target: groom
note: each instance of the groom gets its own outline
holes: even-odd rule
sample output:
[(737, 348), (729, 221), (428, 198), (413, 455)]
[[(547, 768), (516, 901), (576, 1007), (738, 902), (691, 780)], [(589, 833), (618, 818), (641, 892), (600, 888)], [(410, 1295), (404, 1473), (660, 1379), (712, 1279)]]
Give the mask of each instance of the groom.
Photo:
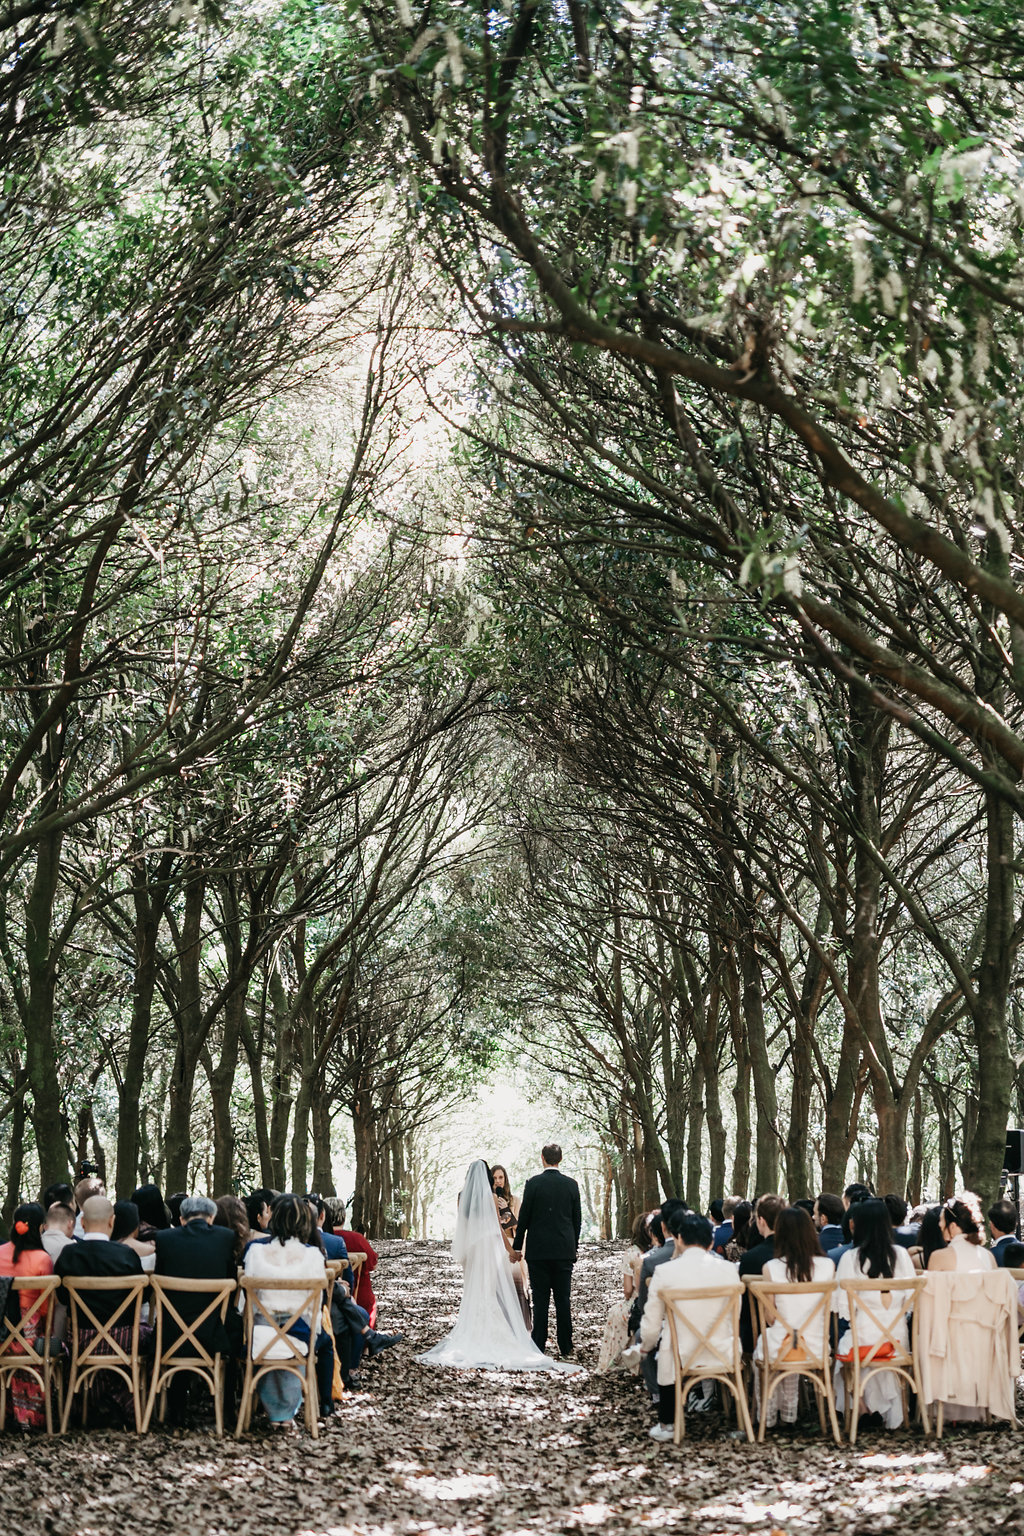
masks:
[(543, 1172), (528, 1180), (525, 1186), (510, 1259), (514, 1264), (522, 1260), (524, 1241), (533, 1302), (533, 1341), (543, 1353), (547, 1341), (550, 1297), (554, 1296), (558, 1347), (561, 1357), (571, 1357), (573, 1350), (571, 1305), (571, 1282), (581, 1229), (581, 1202), (578, 1184), (558, 1171), (563, 1153), (557, 1144), (549, 1144), (542, 1149)]

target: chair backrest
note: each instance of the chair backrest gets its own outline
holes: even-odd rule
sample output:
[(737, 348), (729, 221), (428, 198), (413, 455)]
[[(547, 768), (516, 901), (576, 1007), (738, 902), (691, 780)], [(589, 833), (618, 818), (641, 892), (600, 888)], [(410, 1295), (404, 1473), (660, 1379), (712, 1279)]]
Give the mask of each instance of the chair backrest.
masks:
[[(95, 1358), (114, 1359), (128, 1365), (138, 1350), (141, 1310), (144, 1294), (150, 1283), (149, 1274), (90, 1277), (65, 1277), (63, 1284), (69, 1296), (72, 1331), (73, 1349), (80, 1363)], [(121, 1293), (122, 1299), (106, 1320), (100, 1320), (88, 1299), (92, 1294)], [(132, 1329), (132, 1342), (128, 1349), (113, 1337), (113, 1330), (127, 1327)], [(80, 1336), (83, 1328), (95, 1330), (94, 1336), (83, 1342)]]
[[(924, 1274), (911, 1277), (885, 1279), (868, 1277), (839, 1281), (839, 1287), (848, 1299), (852, 1347), (856, 1350), (865, 1349), (862, 1363), (869, 1363), (882, 1351), (890, 1350), (897, 1356), (907, 1356), (907, 1346), (898, 1336), (898, 1331), (906, 1315), (914, 1306), (926, 1283)], [(861, 1338), (866, 1323), (878, 1331), (879, 1337), (869, 1344)]]
[(366, 1260), (367, 1255), (361, 1251), (350, 1252), (348, 1256), (348, 1262), (357, 1278), (358, 1278), (358, 1272)]
[[(176, 1357), (194, 1358), (211, 1367), (215, 1364), (214, 1353), (198, 1337), (198, 1330), (211, 1319), (224, 1323), (230, 1301), (237, 1291), (237, 1282), (232, 1279), (198, 1279), (153, 1275), (151, 1281), (154, 1302), (153, 1321), (156, 1332), (157, 1358), (165, 1363)], [(181, 1305), (183, 1297), (209, 1297), (193, 1319), (187, 1320), (182, 1314)], [(170, 1343), (165, 1342), (164, 1333), (168, 1321), (178, 1331)]]
[[(59, 1277), (52, 1275), (20, 1276), (12, 1279), (12, 1289), (15, 1293), (39, 1291), (36, 1298), (24, 1312), (20, 1313), (16, 1321), (6, 1317), (0, 1333), (0, 1363), (8, 1356), (17, 1356), (21, 1361), (44, 1358), (47, 1354), (53, 1319), (53, 1297), (61, 1282)], [(27, 1333), (30, 1327), (36, 1335), (33, 1341), (28, 1340)], [(41, 1334), (38, 1326), (41, 1321), (43, 1325)]]
[[(739, 1321), (743, 1290), (735, 1287), (665, 1288), (659, 1293), (664, 1303), (674, 1357), (681, 1378), (693, 1370), (733, 1376), (740, 1366), (741, 1352)], [(694, 1303), (711, 1303), (704, 1311), (706, 1320), (702, 1322), (695, 1314)]]
[[(760, 1313), (762, 1332), (767, 1332), (768, 1323), (764, 1311), (764, 1300), (781, 1296), (797, 1296), (812, 1302), (799, 1326), (793, 1326), (780, 1313), (779, 1320), (783, 1327), (791, 1330), (794, 1336), (791, 1345), (776, 1355), (774, 1364), (802, 1364), (825, 1369), (830, 1367), (831, 1345), (829, 1325), (831, 1310), (836, 1291), (836, 1280), (801, 1282), (782, 1282), (746, 1276), (743, 1281), (756, 1300)], [(821, 1322), (821, 1341), (816, 1347), (811, 1341), (811, 1337)]]
[[(246, 1346), (252, 1353), (254, 1328), (262, 1325), (272, 1330), (271, 1336), (252, 1357), (254, 1364), (287, 1364), (290, 1357), (306, 1366), (307, 1353), (313, 1353), (309, 1344), (292, 1336), (289, 1330), (300, 1321), (308, 1323), (304, 1315), (308, 1310), (313, 1319), (311, 1334), (315, 1334), (319, 1318), (324, 1282), (323, 1277), (304, 1279), (293, 1277), (268, 1279), (260, 1277), (245, 1276), (240, 1283), (245, 1299)], [(291, 1293), (293, 1297), (302, 1294), (299, 1303), (273, 1310), (272, 1298), (275, 1293)], [(268, 1352), (283, 1346), (288, 1350), (285, 1360)], [(260, 1292), (268, 1294), (266, 1300), (261, 1297)]]

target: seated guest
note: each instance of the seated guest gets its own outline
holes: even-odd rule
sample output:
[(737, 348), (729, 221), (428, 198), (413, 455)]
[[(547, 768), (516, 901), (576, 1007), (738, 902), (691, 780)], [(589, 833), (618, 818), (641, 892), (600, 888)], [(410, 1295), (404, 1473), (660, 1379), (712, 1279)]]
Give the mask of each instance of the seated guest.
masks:
[[(155, 1273), (160, 1276), (199, 1280), (235, 1279), (237, 1271), (237, 1234), (231, 1227), (213, 1225), (218, 1208), (213, 1202), (201, 1196), (184, 1196), (180, 1208), (181, 1225), (158, 1232), (155, 1241)], [(202, 1344), (213, 1353), (227, 1356), (231, 1361), (240, 1354), (242, 1335), (241, 1320), (237, 1312), (229, 1310), (224, 1326), (216, 1317), (209, 1318), (199, 1327), (198, 1336)], [(185, 1323), (192, 1323), (209, 1305), (209, 1296), (181, 1294), (173, 1296), (173, 1304)], [(181, 1374), (171, 1379), (168, 1390), (171, 1418), (178, 1422), (183, 1417), (188, 1376)], [(233, 1366), (225, 1374), (225, 1398), (230, 1403), (234, 1390)], [(172, 1342), (178, 1332), (166, 1313), (164, 1343)]]
[(155, 1262), (155, 1245), (152, 1240), (144, 1241), (140, 1239), (140, 1223), (138, 1206), (132, 1201), (117, 1201), (114, 1205), (114, 1225), (111, 1240), (116, 1243), (120, 1243), (134, 1250), (139, 1256), (144, 1271), (152, 1272)]
[(241, 1266), (245, 1251), (252, 1238), (246, 1207), (243, 1201), (235, 1195), (225, 1195), (218, 1198), (215, 1203), (216, 1214), (213, 1218), (213, 1225), (234, 1232), (234, 1253), (236, 1265)]
[(908, 1202), (899, 1196), (894, 1194), (887, 1194), (883, 1198), (893, 1230), (893, 1242), (897, 1246), (908, 1250), (916, 1245), (918, 1237), (918, 1223), (908, 1222)]
[(371, 1328), (375, 1328), (377, 1320), (377, 1302), (372, 1283), (371, 1276), (378, 1263), (377, 1253), (365, 1235), (348, 1227), (346, 1221), (346, 1208), (343, 1201), (331, 1198), (326, 1203), (334, 1235), (343, 1238), (349, 1254), (362, 1253), (365, 1259), (356, 1273), (356, 1283), (353, 1299), (367, 1314)]
[[(840, 1259), (836, 1272), (837, 1281), (871, 1278), (888, 1279), (911, 1279), (917, 1273), (907, 1249), (894, 1243), (887, 1201), (865, 1200), (850, 1209), (855, 1248)], [(864, 1383), (861, 1403), (856, 1411), (880, 1414), (887, 1428), (897, 1428), (903, 1423), (903, 1407), (900, 1381), (892, 1372), (872, 1371)], [(906, 1312), (909, 1298), (884, 1298), (880, 1292), (868, 1291), (860, 1293), (866, 1307), (877, 1315), (887, 1311), (887, 1302), (899, 1312), (899, 1321), (892, 1330), (899, 1348), (910, 1349)], [(858, 1314), (858, 1334), (861, 1347), (870, 1347), (885, 1336), (865, 1311)], [(851, 1341), (848, 1336), (841, 1343), (835, 1375), (837, 1408), (842, 1411), (846, 1402), (841, 1363), (851, 1359)], [(837, 1311), (840, 1318), (849, 1319), (848, 1295), (840, 1290), (837, 1296)]]
[[(53, 1271), (63, 1279), (90, 1278), (116, 1279), (144, 1273), (139, 1256), (131, 1247), (111, 1241), (114, 1225), (114, 1206), (105, 1196), (93, 1195), (87, 1198), (81, 1210), (83, 1240), (65, 1247), (55, 1262)], [(122, 1378), (110, 1372), (102, 1372), (93, 1377), (89, 1389), (90, 1411), (110, 1412), (124, 1427), (135, 1421), (131, 1390)], [(129, 1293), (115, 1286), (110, 1289), (89, 1293), (88, 1304), (91, 1312), (101, 1324), (108, 1324)], [(132, 1309), (128, 1306), (111, 1332), (115, 1341), (127, 1350), (132, 1347), (132, 1328), (129, 1321)], [(85, 1343), (95, 1336), (95, 1329), (84, 1325), (79, 1331), (79, 1338)], [(149, 1326), (143, 1322), (140, 1326), (140, 1345), (147, 1344), (151, 1334)], [(61, 1302), (68, 1304), (68, 1292), (62, 1287), (58, 1294)]]
[[(327, 1274), (323, 1250), (314, 1240), (315, 1225), (310, 1207), (304, 1196), (284, 1194), (277, 1196), (270, 1211), (269, 1242), (249, 1244), (245, 1257), (245, 1275), (259, 1279), (292, 1279), (303, 1282), (316, 1280), (326, 1287)], [(318, 1298), (288, 1330), (315, 1350), (320, 1415), (329, 1416), (333, 1411), (332, 1397), (334, 1354), (331, 1338), (321, 1327), (321, 1306)], [(280, 1426), (292, 1422), (302, 1398), (301, 1386), (294, 1374), (274, 1371), (260, 1376), (257, 1389), (270, 1423)], [(284, 1323), (301, 1300), (301, 1292), (275, 1291), (257, 1292), (260, 1302), (278, 1323)], [(254, 1334), (253, 1355), (260, 1353), (261, 1334)]]
[(841, 1197), (833, 1193), (823, 1192), (816, 1198), (813, 1216), (814, 1222), (818, 1231), (819, 1243), (823, 1253), (828, 1254), (843, 1243), (843, 1232), (842, 1225), (845, 1208)]
[(187, 1197), (187, 1192), (177, 1192), (169, 1196), (166, 1203), (171, 1227), (176, 1227), (180, 1225), (180, 1208), (182, 1203)]
[[(387, 1335), (378, 1331), (371, 1325), (369, 1315), (351, 1296), (352, 1269), (349, 1265), (345, 1272), (347, 1279), (339, 1278), (334, 1287), (331, 1309), (332, 1326), (343, 1383), (350, 1389), (358, 1389), (362, 1382), (357, 1373), (365, 1350), (372, 1358), (385, 1349), (390, 1348), (404, 1340), (402, 1333)], [(309, 1201), (317, 1222), (315, 1235), (323, 1246), (327, 1259), (348, 1260), (346, 1240), (336, 1233), (325, 1231), (326, 1203), (320, 1196), (310, 1195)]]
[[(630, 1331), (635, 1334), (639, 1329), (640, 1321), (646, 1303), (651, 1278), (658, 1267), (675, 1257), (674, 1241), (668, 1228), (668, 1219), (673, 1211), (687, 1208), (682, 1200), (671, 1197), (663, 1202), (657, 1215), (651, 1220), (652, 1246), (642, 1259), (639, 1272), (636, 1297), (632, 1307), (629, 1321)], [(659, 1395), (655, 1358), (649, 1353), (641, 1358), (640, 1365), (645, 1384), (653, 1402), (658, 1403)]]
[(733, 1218), (736, 1208), (742, 1203), (739, 1196), (731, 1195), (724, 1198), (722, 1202), (722, 1216), (720, 1222), (715, 1227), (713, 1239), (713, 1251), (723, 1257), (727, 1244), (732, 1241), (734, 1231)]
[[(0, 1245), (0, 1276), (14, 1278), (35, 1277), (53, 1274), (54, 1264), (42, 1241), (42, 1227), (45, 1216), (43, 1207), (35, 1202), (20, 1204), (14, 1211), (11, 1240)], [(24, 1429), (46, 1429), (45, 1401), (41, 1384), (33, 1376), (17, 1373), (10, 1380), (10, 1392), (16, 1422)], [(23, 1334), (31, 1346), (38, 1346), (45, 1333), (48, 1301), (23, 1323)], [(39, 1290), (24, 1289), (17, 1293), (20, 1317), (30, 1314), (40, 1295)], [(13, 1294), (8, 1304), (13, 1306)]]
[(724, 1218), (724, 1202), (723, 1198), (716, 1198), (710, 1202), (707, 1214), (707, 1218), (711, 1223), (713, 1231), (721, 1224)]
[(75, 1238), (81, 1238), (84, 1232), (82, 1212), (85, 1201), (94, 1196), (107, 1196), (104, 1182), (93, 1174), (79, 1180), (76, 1184), (73, 1192), (76, 1211), (76, 1219), (74, 1233)]
[(738, 1263), (743, 1254), (760, 1239), (753, 1217), (753, 1204), (742, 1199), (735, 1207), (732, 1214), (732, 1227), (733, 1235), (725, 1245), (723, 1255), (729, 1262)]
[[(82, 1206), (83, 1241), (64, 1247), (54, 1264), (54, 1272), (63, 1278), (94, 1278), (143, 1274), (139, 1255), (132, 1248), (111, 1241), (115, 1218), (113, 1205), (104, 1195), (90, 1195)], [(125, 1294), (121, 1291), (97, 1292), (88, 1303), (101, 1322), (105, 1322), (117, 1309)], [(60, 1298), (66, 1301), (66, 1293)]]
[(268, 1231), (272, 1204), (276, 1192), (262, 1187), (252, 1191), (245, 1201), (247, 1216), (253, 1240), (259, 1239)]
[(847, 1186), (843, 1195), (843, 1203), (845, 1209), (862, 1200), (874, 1198), (874, 1192), (869, 1185), (859, 1182), (854, 1182)]
[(927, 1270), (932, 1255), (944, 1246), (940, 1220), (940, 1207), (936, 1205), (914, 1212), (919, 1216), (917, 1244), (908, 1249), (917, 1271)]
[[(786, 1201), (779, 1194), (769, 1193), (759, 1197), (754, 1210), (754, 1225), (761, 1240), (749, 1249), (740, 1258), (738, 1272), (741, 1278), (746, 1275), (757, 1277), (763, 1274), (765, 1265), (775, 1256), (774, 1235), (776, 1223), (781, 1213), (787, 1210)], [(754, 1322), (749, 1296), (745, 1294), (741, 1311), (740, 1330), (744, 1351), (749, 1354), (754, 1350)], [(813, 1224), (807, 1216), (808, 1221), (813, 1229)]]
[(137, 1207), (140, 1221), (139, 1238), (145, 1242), (152, 1241), (158, 1231), (166, 1230), (171, 1224), (169, 1213), (164, 1203), (160, 1190), (155, 1184), (146, 1184), (136, 1189), (130, 1199)]
[(983, 1237), (980, 1204), (976, 1195), (965, 1191), (959, 1195), (945, 1201), (939, 1211), (939, 1222), (944, 1245), (932, 1253), (927, 1266), (929, 1271), (980, 1271), (999, 1267), (991, 1251), (983, 1247)]
[(842, 1233), (843, 1241), (837, 1246), (829, 1250), (828, 1256), (837, 1264), (842, 1256), (853, 1249), (852, 1212), (856, 1205), (867, 1199), (875, 1198), (867, 1186), (859, 1183), (848, 1185), (843, 1197), (844, 1211), (842, 1222)]
[(54, 1262), (62, 1249), (75, 1241), (73, 1234), (76, 1215), (70, 1206), (62, 1203), (54, 1203), (47, 1209), (44, 1227), (41, 1234), (44, 1248)]
[(991, 1251), (999, 1267), (1015, 1267), (1008, 1265), (1005, 1255), (1009, 1247), (1017, 1243), (1017, 1230), (1018, 1214), (1016, 1206), (1008, 1199), (1000, 1199), (988, 1208), (987, 1217), (992, 1237)]
[(637, 1289), (639, 1265), (645, 1253), (651, 1248), (652, 1240), (646, 1214), (642, 1213), (634, 1222), (631, 1245), (622, 1256), (620, 1270), (622, 1278), (622, 1295), (613, 1302), (609, 1310), (601, 1343), (597, 1370), (603, 1372), (620, 1367), (622, 1351), (627, 1347), (629, 1337), (628, 1322), (633, 1299)]
[[(707, 1218), (680, 1207), (669, 1213), (667, 1224), (674, 1251), (673, 1258), (658, 1267), (651, 1280), (640, 1326), (640, 1350), (647, 1356), (657, 1348), (658, 1422), (648, 1431), (651, 1437), (660, 1441), (672, 1440), (675, 1411), (675, 1368), (663, 1295), (667, 1290), (715, 1288), (740, 1291), (743, 1285), (733, 1266), (710, 1251), (714, 1234)], [(698, 1328), (711, 1326), (722, 1305), (714, 1299), (694, 1301), (676, 1312), (680, 1348), (684, 1355), (696, 1341), (688, 1320)], [(708, 1341), (728, 1356), (731, 1352), (733, 1333), (730, 1319), (726, 1316)], [(709, 1352), (703, 1363), (716, 1364), (721, 1362)], [(700, 1364), (703, 1357), (696, 1356), (693, 1363)]]
[[(834, 1278), (835, 1270), (831, 1259), (821, 1253), (816, 1230), (810, 1217), (802, 1209), (784, 1206), (776, 1215), (773, 1232), (773, 1252), (763, 1265), (762, 1278), (782, 1283), (824, 1282)], [(820, 1307), (820, 1296), (779, 1295), (764, 1302), (765, 1319), (769, 1324), (766, 1333), (759, 1335), (752, 1353), (755, 1361), (763, 1359), (766, 1344), (771, 1361), (791, 1345), (794, 1332), (800, 1332), (810, 1355), (820, 1355), (831, 1320), (831, 1306)], [(779, 1416), (784, 1422), (795, 1423), (799, 1399), (799, 1379), (796, 1375), (783, 1379), (771, 1396), (766, 1421), (771, 1426)], [(755, 1371), (755, 1392), (760, 1407), (760, 1373)]]

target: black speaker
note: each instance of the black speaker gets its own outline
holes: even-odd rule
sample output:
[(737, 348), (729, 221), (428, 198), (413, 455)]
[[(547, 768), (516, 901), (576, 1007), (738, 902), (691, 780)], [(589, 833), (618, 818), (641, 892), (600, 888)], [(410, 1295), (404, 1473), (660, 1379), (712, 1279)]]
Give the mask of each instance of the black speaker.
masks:
[(1008, 1129), (1005, 1156), (1005, 1171), (1010, 1174), (1017, 1175), (1024, 1173), (1024, 1129)]

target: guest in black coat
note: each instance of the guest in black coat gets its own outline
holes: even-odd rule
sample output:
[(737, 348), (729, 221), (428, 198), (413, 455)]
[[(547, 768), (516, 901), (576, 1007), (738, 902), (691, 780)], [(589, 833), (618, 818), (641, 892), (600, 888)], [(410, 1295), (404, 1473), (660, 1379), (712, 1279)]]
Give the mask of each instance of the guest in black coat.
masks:
[[(94, 1195), (86, 1199), (82, 1207), (83, 1237), (81, 1241), (70, 1244), (61, 1251), (54, 1265), (54, 1272), (62, 1278), (114, 1278), (119, 1276), (140, 1275), (144, 1272), (139, 1256), (132, 1248), (111, 1241), (114, 1224), (114, 1206), (105, 1196)], [(89, 1294), (88, 1306), (99, 1322), (105, 1325), (113, 1317), (127, 1293), (122, 1290), (113, 1289)], [(68, 1293), (62, 1286), (57, 1297), (65, 1305), (68, 1301)]]
[[(779, 1215), (787, 1208), (787, 1203), (782, 1196), (775, 1194), (764, 1194), (758, 1200), (755, 1207), (755, 1220), (762, 1240), (744, 1254), (739, 1263), (738, 1272), (741, 1278), (746, 1275), (761, 1279), (763, 1266), (774, 1257), (774, 1228)], [(755, 1340), (749, 1293), (745, 1291), (741, 1305), (740, 1324), (740, 1336), (744, 1351), (749, 1354), (753, 1352)]]
[[(236, 1279), (236, 1234), (231, 1228), (212, 1225), (218, 1209), (213, 1201), (201, 1196), (187, 1196), (180, 1205), (180, 1225), (157, 1232), (155, 1275), (198, 1280)], [(225, 1395), (228, 1405), (233, 1400), (235, 1379), (234, 1362), (240, 1353), (242, 1342), (242, 1322), (236, 1308), (230, 1304), (224, 1325), (215, 1314), (199, 1326), (197, 1337), (210, 1353), (226, 1356), (231, 1363), (225, 1373)], [(170, 1379), (168, 1393), (170, 1418), (177, 1423), (183, 1418), (188, 1383), (194, 1379), (189, 1373), (180, 1373)], [(210, 1303), (210, 1295), (178, 1293), (171, 1297), (172, 1304), (186, 1323), (192, 1323)], [(171, 1316), (164, 1312), (162, 1345), (165, 1349), (181, 1333)]]

